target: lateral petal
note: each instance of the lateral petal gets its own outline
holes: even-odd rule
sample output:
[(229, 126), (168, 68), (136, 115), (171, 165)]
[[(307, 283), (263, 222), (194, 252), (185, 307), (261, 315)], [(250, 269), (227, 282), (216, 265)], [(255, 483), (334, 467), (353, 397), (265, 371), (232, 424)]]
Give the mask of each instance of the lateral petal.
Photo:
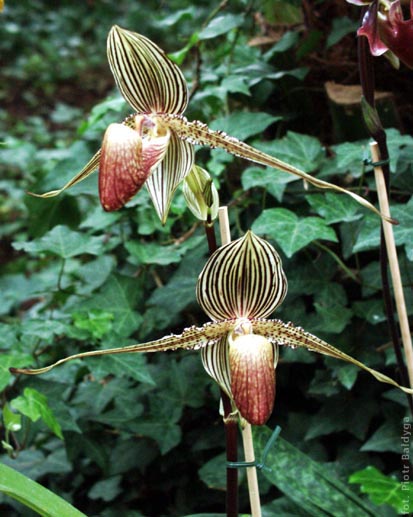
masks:
[(178, 186), (189, 172), (194, 161), (194, 150), (192, 145), (187, 142), (180, 140), (172, 131), (171, 133), (168, 149), (163, 160), (153, 172), (146, 182), (147, 187), (157, 213), (163, 224), (167, 223), (166, 222), (173, 196)]
[(389, 384), (394, 386), (409, 394), (413, 394), (413, 389), (401, 386), (395, 381), (389, 377), (367, 366), (363, 363), (334, 347), (317, 337), (290, 323), (285, 323), (279, 320), (252, 320), (251, 322), (254, 332), (265, 336), (271, 341), (280, 345), (284, 345), (293, 347), (303, 347), (310, 351), (315, 352), (342, 360), (355, 365), (368, 372), (381, 382)]
[(115, 25), (110, 30), (107, 42), (107, 53), (110, 66), (117, 85), (126, 101), (139, 113), (172, 113), (176, 114), (183, 113), (188, 103), (188, 93), (186, 81), (181, 71), (167, 56), (164, 51), (144, 36), (121, 28)]
[(45, 373), (62, 364), (75, 359), (115, 354), (149, 352), (162, 352), (180, 349), (196, 350), (206, 346), (213, 346), (222, 336), (226, 336), (234, 327), (236, 323), (234, 319), (217, 323), (208, 323), (200, 327), (190, 327), (185, 329), (181, 334), (177, 335), (173, 334), (160, 339), (144, 343), (109, 349), (97, 350), (79, 353), (64, 358), (46, 367), (35, 369), (10, 368), (10, 371), (15, 374), (19, 373), (29, 375), (36, 375)]
[(231, 399), (233, 398), (231, 390), (231, 378), (229, 361), (227, 335), (225, 335), (214, 344), (201, 349), (201, 357), (203, 365), (206, 371), (217, 383)]
[(35, 197), (45, 198), (54, 197), (58, 195), (65, 190), (73, 186), (81, 181), (85, 179), (96, 170), (99, 166), (101, 155), (101, 150), (99, 150), (91, 159), (80, 172), (75, 175), (75, 176), (60, 189), (50, 191), (42, 194), (38, 194), (30, 192), (28, 193)]

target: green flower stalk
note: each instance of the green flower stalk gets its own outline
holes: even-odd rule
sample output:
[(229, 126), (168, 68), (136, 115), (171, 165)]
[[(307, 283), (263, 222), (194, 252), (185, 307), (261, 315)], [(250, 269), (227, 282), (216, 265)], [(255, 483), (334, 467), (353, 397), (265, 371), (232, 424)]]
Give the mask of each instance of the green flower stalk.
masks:
[(219, 248), (208, 260), (198, 279), (197, 288), (198, 302), (212, 321), (200, 327), (191, 326), (178, 335), (171, 335), (155, 341), (118, 348), (84, 352), (64, 358), (49, 366), (37, 369), (10, 368), (11, 372), (32, 375), (45, 373), (70, 360), (110, 354), (153, 352), (161, 352), (180, 349), (195, 350), (201, 349), (203, 363), (206, 370), (229, 396), (235, 409), (245, 421), (258, 425), (264, 424), (272, 413), (275, 395), (275, 369), (277, 365), (279, 347), (286, 346), (294, 348), (299, 347), (351, 363), (368, 372), (381, 382), (394, 386), (409, 394), (413, 394), (413, 390), (398, 385), (396, 381), (364, 364), (297, 326), (275, 319), (267, 319), (282, 302), (287, 292), (287, 283), (278, 253), (268, 242), (249, 231), (241, 238)]
[(321, 189), (330, 189), (347, 194), (364, 206), (381, 215), (373, 205), (357, 194), (312, 176), (278, 159), (260, 151), (220, 131), (210, 130), (206, 124), (198, 121), (189, 122), (183, 115), (188, 103), (188, 91), (186, 82), (180, 70), (157, 45), (142, 35), (114, 26), (109, 33), (107, 43), (107, 53), (110, 66), (117, 85), (124, 98), (136, 112), (121, 123), (111, 124), (106, 131), (101, 148), (78, 174), (60, 189), (44, 193), (40, 197), (53, 197), (84, 179), (99, 167), (99, 193), (102, 206), (107, 211), (118, 210), (146, 184), (157, 212), (162, 222), (166, 220), (173, 195), (178, 186), (189, 173), (194, 163), (194, 144), (223, 149), (232, 154), (262, 165), (272, 167), (294, 175)]

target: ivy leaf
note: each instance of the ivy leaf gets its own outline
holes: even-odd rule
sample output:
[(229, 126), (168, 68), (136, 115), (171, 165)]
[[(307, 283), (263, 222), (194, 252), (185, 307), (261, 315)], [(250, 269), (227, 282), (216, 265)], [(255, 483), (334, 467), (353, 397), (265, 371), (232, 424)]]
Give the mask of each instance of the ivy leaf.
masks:
[(136, 241), (129, 241), (124, 245), (130, 254), (130, 262), (137, 265), (144, 264), (169, 265), (170, 264), (179, 262), (185, 250), (183, 248), (176, 245), (163, 246), (153, 242), (147, 243), (143, 243)]
[(274, 140), (270, 142), (255, 142), (254, 146), (261, 150), (282, 160), (302, 170), (309, 171), (314, 171), (319, 167), (325, 154), (323, 149), (319, 140), (313, 137), (289, 131), (286, 136), (281, 139)]
[(199, 34), (199, 39), (202, 40), (211, 39), (221, 35), (225, 34), (231, 30), (238, 27), (243, 23), (244, 19), (244, 15), (224, 14), (225, 15), (218, 16), (212, 19), (209, 23)]
[(260, 134), (269, 126), (273, 123), (282, 119), (282, 116), (275, 116), (261, 112), (241, 112), (233, 112), (228, 116), (215, 119), (210, 125), (211, 129), (220, 130), (225, 132), (242, 140), (245, 140), (254, 135)]
[(91, 365), (91, 369), (95, 374), (98, 370), (101, 377), (103, 371), (105, 375), (114, 375), (120, 377), (127, 376), (139, 382), (145, 383), (154, 386), (155, 382), (150, 373), (147, 366), (147, 360), (145, 356), (141, 354), (127, 354), (123, 355), (112, 355), (93, 359), (89, 359)]
[(22, 250), (32, 254), (37, 255), (43, 252), (49, 252), (65, 259), (84, 254), (98, 255), (103, 252), (104, 244), (104, 236), (92, 237), (79, 232), (74, 231), (67, 227), (62, 225), (56, 226), (42, 237), (34, 241), (14, 242), (13, 247), (17, 250)]
[(412, 196), (406, 205), (397, 205), (391, 208), (392, 216), (398, 220), (400, 224), (394, 227), (393, 231), (396, 243), (399, 245), (404, 243), (407, 257), (410, 261), (413, 261), (413, 198)]
[(40, 417), (44, 423), (48, 426), (50, 430), (60, 438), (63, 439), (61, 428), (47, 402), (47, 398), (43, 394), (32, 388), (25, 388), (23, 395), (11, 400), (10, 405), (24, 415), (28, 417), (31, 421), (36, 422)]
[[(324, 436), (334, 432), (338, 432), (348, 430), (360, 440), (363, 440), (368, 430), (368, 426), (376, 408), (371, 404), (362, 412), (354, 413), (354, 400), (348, 398), (345, 396), (330, 397), (323, 406), (311, 419), (308, 423), (305, 437), (306, 441), (320, 436)], [(366, 405), (367, 397), (363, 397)]]
[(13, 375), (9, 371), (9, 367), (21, 367), (31, 363), (33, 359), (31, 355), (27, 354), (4, 354), (4, 353), (0, 355), (0, 391), (3, 391), (8, 384)]
[(377, 217), (373, 216), (371, 218), (370, 214), (365, 214), (361, 222), (355, 243), (353, 244), (352, 252), (355, 253), (368, 250), (377, 248), (380, 244), (380, 221)]
[(364, 443), (360, 450), (363, 451), (391, 452), (400, 453), (400, 430), (399, 426), (392, 422), (386, 422)]
[(361, 218), (362, 214), (358, 212), (358, 207), (350, 197), (334, 193), (328, 192), (324, 194), (315, 194), (307, 195), (306, 199), (317, 214), (324, 218), (327, 223), (331, 224), (339, 222), (350, 222)]
[[(404, 244), (407, 256), (409, 260), (413, 260), (413, 198), (412, 196), (406, 205), (393, 205), (391, 208), (392, 217), (396, 218), (400, 224), (393, 227), (395, 241), (398, 246)], [(353, 253), (377, 248), (380, 243), (380, 221), (375, 217), (370, 214), (365, 214), (362, 221), (357, 237), (356, 241), (353, 247)]]
[(73, 321), (75, 328), (86, 331), (87, 335), (91, 335), (94, 339), (100, 339), (112, 329), (112, 321), (114, 318), (114, 314), (98, 309), (92, 309), (86, 312), (77, 311), (72, 314)]
[(369, 466), (364, 469), (356, 472), (349, 477), (349, 482), (359, 484), (361, 492), (367, 494), (373, 503), (379, 505), (386, 504), (391, 506), (396, 510), (398, 514), (409, 515), (413, 510), (413, 482), (407, 481), (400, 482), (399, 480), (382, 474), (378, 469), (372, 466)]
[(357, 378), (359, 371), (356, 366), (349, 364), (344, 365), (340, 365), (340, 367), (337, 371), (337, 377), (340, 382), (347, 390), (351, 390)]
[(150, 416), (143, 416), (130, 425), (135, 433), (152, 438), (158, 444), (161, 454), (163, 455), (179, 444), (181, 440), (181, 430), (178, 424), (168, 417), (168, 415), (160, 414)]
[(337, 242), (337, 238), (333, 229), (329, 227), (323, 219), (316, 217), (299, 218), (296, 214), (287, 209), (279, 208), (270, 209), (264, 210), (261, 215), (257, 218), (252, 227), (253, 231), (258, 234), (267, 236), (275, 240), (279, 245), (287, 257), (291, 257), (295, 253), (311, 242), (317, 239), (322, 239)]
[(199, 476), (202, 481), (211, 489), (216, 489), (220, 490), (225, 491), (226, 487), (226, 471), (225, 467), (226, 461), (226, 454), (222, 453), (203, 464), (202, 466), (198, 471)]
[(6, 430), (15, 432), (21, 429), (21, 415), (14, 412), (10, 409), (9, 404), (6, 403), (3, 408), (2, 413), (4, 424)]
[(138, 280), (126, 276), (113, 274), (109, 277), (108, 281), (104, 284), (99, 293), (89, 300), (77, 306), (80, 311), (84, 309), (99, 309), (104, 312), (113, 314), (114, 318), (113, 323), (113, 330), (122, 336), (127, 337), (135, 330), (139, 327), (142, 321), (142, 316), (136, 312), (135, 308), (140, 295), (140, 284)]
[(20, 451), (17, 459), (13, 459), (6, 457), (2, 457), (2, 463), (14, 468), (17, 471), (33, 479), (38, 479), (47, 474), (65, 474), (70, 473), (72, 469), (67, 457), (66, 451), (64, 447), (60, 447), (46, 456), (41, 450), (28, 449)]
[(287, 184), (298, 179), (291, 175), (287, 175), (283, 172), (275, 169), (265, 168), (255, 166), (251, 166), (244, 170), (241, 178), (243, 189), (246, 190), (255, 187), (261, 187), (263, 188), (280, 202), (282, 201), (283, 195)]
[(88, 492), (88, 496), (93, 500), (101, 499), (106, 502), (112, 501), (114, 499), (123, 491), (120, 485), (121, 479), (122, 479), (120, 475), (117, 475), (110, 478), (99, 481), (94, 484)]
[(327, 39), (326, 48), (333, 46), (345, 36), (351, 32), (355, 32), (358, 27), (358, 22), (350, 19), (345, 16), (340, 18), (335, 18), (333, 21), (332, 30)]

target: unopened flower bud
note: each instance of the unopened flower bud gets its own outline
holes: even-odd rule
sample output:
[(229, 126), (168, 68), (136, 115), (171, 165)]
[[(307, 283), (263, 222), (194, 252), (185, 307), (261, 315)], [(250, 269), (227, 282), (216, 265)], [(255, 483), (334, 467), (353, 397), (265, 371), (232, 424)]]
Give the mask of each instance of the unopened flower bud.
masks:
[(188, 207), (198, 220), (207, 221), (212, 221), (217, 217), (218, 211), (219, 201), (217, 189), (213, 183), (212, 179), (207, 171), (198, 166), (194, 165), (186, 177), (183, 184), (183, 191)]

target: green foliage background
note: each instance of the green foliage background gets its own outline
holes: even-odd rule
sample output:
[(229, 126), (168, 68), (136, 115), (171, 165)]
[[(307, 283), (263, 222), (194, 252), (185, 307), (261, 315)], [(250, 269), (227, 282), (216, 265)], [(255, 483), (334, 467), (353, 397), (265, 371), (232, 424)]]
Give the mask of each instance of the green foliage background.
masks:
[[(303, 15), (300, 2), (239, 0), (212, 6), (207, 0), (191, 5), (182, 0), (58, 2), (25, 0), (7, 3), (1, 18), (2, 87), (0, 98), (5, 109), (0, 112), (0, 240), (0, 381), (2, 412), (3, 463), (40, 482), (90, 516), (171, 516), (224, 511), (224, 430), (218, 410), (219, 391), (203, 369), (197, 353), (116, 356), (77, 361), (38, 378), (11, 377), (9, 366), (45, 365), (70, 353), (146, 341), (206, 320), (195, 301), (195, 283), (208, 253), (203, 231), (186, 208), (181, 191), (176, 194), (167, 224), (161, 226), (144, 190), (118, 213), (104, 213), (98, 203), (96, 174), (58, 198), (43, 200), (27, 196), (27, 191), (42, 192), (64, 185), (95, 153), (107, 125), (128, 115), (128, 107), (115, 89), (106, 61), (105, 42), (108, 29), (115, 23), (152, 38), (181, 65), (193, 93), (186, 117), (199, 119), (311, 173), (360, 192), (374, 202), (376, 198), (372, 172), (362, 167), (368, 141), (358, 140), (363, 124), (353, 121), (355, 139), (340, 140), (323, 89), (324, 80), (358, 83), (355, 44), (358, 9), (340, 2), (309, 2), (314, 10)], [(197, 163), (209, 169), (220, 189), (221, 204), (229, 204), (233, 238), (250, 228), (269, 239), (279, 250), (289, 282), (288, 297), (275, 316), (299, 325), (375, 368), (397, 378), (394, 354), (388, 337), (381, 295), (378, 251), (380, 220), (344, 196), (316, 191), (284, 173), (255, 166), (218, 151), (197, 150)], [(269, 427), (282, 426), (282, 437), (274, 451), (272, 474), (264, 471), (260, 484), (266, 515), (394, 515), (401, 499), (390, 476), (401, 477), (401, 437), (409, 415), (405, 395), (382, 385), (350, 365), (299, 350), (284, 349), (277, 370), (277, 400)], [(412, 311), (413, 244), (413, 136), (399, 131), (411, 122), (412, 111), (404, 110), (400, 127), (388, 129), (392, 174), (392, 215), (401, 221), (395, 232), (410, 315)], [(348, 477), (371, 466), (374, 479), (384, 474), (397, 499), (360, 496), (358, 485), (348, 485)], [(395, 72), (384, 60), (376, 60), (378, 89), (400, 84), (406, 71)], [(31, 515), (27, 508), (0, 494), (0, 512), (5, 515)], [(249, 511), (244, 480), (241, 487), (241, 510)], [(404, 106), (408, 100), (401, 86), (396, 93), (397, 105)], [(269, 430), (256, 430), (257, 443), (261, 446)]]

